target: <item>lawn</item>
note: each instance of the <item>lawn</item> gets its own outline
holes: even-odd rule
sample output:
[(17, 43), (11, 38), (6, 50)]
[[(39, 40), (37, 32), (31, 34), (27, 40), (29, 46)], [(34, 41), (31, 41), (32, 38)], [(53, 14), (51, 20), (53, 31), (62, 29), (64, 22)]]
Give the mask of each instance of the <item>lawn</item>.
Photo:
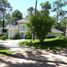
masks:
[(10, 54), (14, 52), (7, 49), (0, 49), (0, 53), (9, 53)]
[(49, 49), (47, 48), (52, 49), (54, 49), (59, 50), (57, 49), (67, 48), (67, 40), (63, 37), (57, 37), (55, 38), (45, 39), (43, 43), (40, 43), (38, 39), (35, 39), (35, 40), (31, 42), (31, 40), (26, 40), (23, 42), (19, 42), (19, 45), (22, 46), (23, 45), (32, 46), (38, 49)]

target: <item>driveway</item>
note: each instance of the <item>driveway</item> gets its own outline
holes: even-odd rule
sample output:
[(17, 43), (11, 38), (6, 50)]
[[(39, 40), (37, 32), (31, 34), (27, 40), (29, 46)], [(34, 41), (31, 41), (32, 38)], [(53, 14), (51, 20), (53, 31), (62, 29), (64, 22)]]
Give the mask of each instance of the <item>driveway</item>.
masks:
[(19, 39), (21, 40), (3, 40), (5, 41), (1, 40), (0, 39), (0, 44), (2, 44), (7, 47), (12, 48), (18, 48), (19, 46), (18, 45), (19, 41), (24, 41), (24, 38), (23, 40)]
[(67, 49), (62, 49), (64, 50), (53, 52), (55, 51), (49, 51), (37, 49), (25, 47), (21, 48), (18, 48), (18, 42), (22, 40), (9, 40), (5, 41), (0, 41), (5, 44), (5, 46), (11, 47), (10, 48), (11, 50), (17, 52), (14, 54), (9, 56), (7, 55), (0, 55), (0, 67), (67, 67)]
[(13, 55), (0, 55), (0, 67), (67, 67), (67, 56), (63, 55), (62, 51), (60, 55), (60, 52), (56, 54), (52, 53), (54, 52), (49, 52), (48, 50), (48, 52), (44, 50), (38, 50), (40, 49), (36, 50), (38, 49), (29, 51), (22, 49), (20, 50), (19, 50)]

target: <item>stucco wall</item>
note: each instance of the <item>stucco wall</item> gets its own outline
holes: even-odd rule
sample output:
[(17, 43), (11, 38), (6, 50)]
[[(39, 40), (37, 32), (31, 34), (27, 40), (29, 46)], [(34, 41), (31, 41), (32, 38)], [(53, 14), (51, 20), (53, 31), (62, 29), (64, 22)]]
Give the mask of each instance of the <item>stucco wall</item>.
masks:
[(13, 38), (18, 32), (18, 26), (13, 26), (15, 27), (9, 27), (8, 32), (8, 38)]
[(22, 24), (18, 24), (18, 28), (20, 34), (21, 33), (23, 32), (24, 34), (27, 30), (27, 25), (25, 24), (20, 23)]

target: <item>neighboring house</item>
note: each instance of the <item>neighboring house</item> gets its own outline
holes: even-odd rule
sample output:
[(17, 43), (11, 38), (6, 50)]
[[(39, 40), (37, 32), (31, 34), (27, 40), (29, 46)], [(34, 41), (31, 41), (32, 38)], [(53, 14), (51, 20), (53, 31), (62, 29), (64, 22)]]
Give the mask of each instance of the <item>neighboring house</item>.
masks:
[[(21, 36), (21, 38), (25, 38), (25, 34), (28, 30), (28, 28), (26, 24), (30, 22), (31, 21), (29, 21), (26, 19), (22, 19), (17, 21), (17, 25), (13, 25), (11, 24), (7, 25), (6, 30), (7, 28), (8, 34), (8, 38), (13, 38), (16, 34), (20, 34)], [(54, 28), (52, 28), (51, 31), (53, 33), (50, 33), (46, 36), (59, 36), (63, 34), (63, 32), (58, 30)]]
[(49, 32), (47, 36), (49, 37), (53, 36), (54, 37), (63, 35), (63, 32), (55, 28), (51, 28), (51, 32)]

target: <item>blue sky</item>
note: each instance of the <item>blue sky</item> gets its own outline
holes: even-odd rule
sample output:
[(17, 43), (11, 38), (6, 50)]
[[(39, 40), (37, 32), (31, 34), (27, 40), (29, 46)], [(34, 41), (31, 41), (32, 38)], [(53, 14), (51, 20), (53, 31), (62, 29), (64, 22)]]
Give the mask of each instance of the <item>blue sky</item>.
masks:
[[(8, 0), (8, 1), (11, 5), (13, 8), (13, 10), (16, 10), (17, 9), (21, 11), (24, 17), (27, 15), (27, 9), (30, 7), (35, 7), (35, 1), (37, 0)], [(41, 10), (39, 9), (42, 9), (40, 7), (40, 3), (47, 1), (50, 1), (48, 2), (53, 3), (51, 2), (55, 0), (38, 0), (38, 4), (37, 9)]]

